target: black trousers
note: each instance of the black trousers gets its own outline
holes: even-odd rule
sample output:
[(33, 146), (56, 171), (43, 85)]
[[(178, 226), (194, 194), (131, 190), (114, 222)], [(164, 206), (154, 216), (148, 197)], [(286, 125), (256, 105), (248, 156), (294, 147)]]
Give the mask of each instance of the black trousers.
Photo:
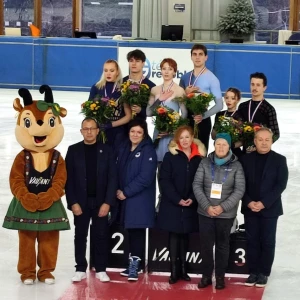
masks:
[(245, 216), (245, 227), (247, 239), (247, 252), (246, 256), (249, 269), (250, 273), (257, 274), (261, 273), (266, 276), (270, 275), (272, 266), (274, 259), (275, 254), (276, 236), (277, 225), (278, 217), (270, 218), (266, 218), (257, 213), (257, 216), (250, 216), (252, 217)]
[(179, 259), (181, 263), (185, 263), (186, 261), (186, 255), (188, 248), (189, 238), (189, 234), (169, 232), (169, 254), (171, 262), (175, 262)]
[(211, 277), (213, 272), (214, 266), (213, 248), (215, 244), (215, 275), (220, 277), (224, 276), (228, 265), (230, 246), (229, 240), (230, 236), (230, 232), (233, 224), (234, 219), (212, 218), (199, 215), (199, 224), (200, 246), (200, 252), (202, 259), (203, 275), (206, 276)]
[(129, 252), (131, 256), (136, 256), (140, 258), (143, 263), (145, 256), (145, 245), (146, 233), (146, 229), (144, 228), (135, 228), (133, 229), (127, 229), (128, 233), (129, 248)]
[(91, 244), (93, 248), (90, 252), (93, 258), (93, 265), (97, 272), (105, 271), (107, 265), (109, 248), (108, 217), (98, 217), (99, 208), (89, 209), (91, 208), (86, 208), (80, 216), (74, 216), (75, 234), (74, 242), (75, 246), (75, 251), (76, 271), (85, 272), (88, 264), (86, 258), (87, 237), (90, 226), (90, 221), (92, 218), (92, 229), (90, 233), (90, 237), (93, 242)]

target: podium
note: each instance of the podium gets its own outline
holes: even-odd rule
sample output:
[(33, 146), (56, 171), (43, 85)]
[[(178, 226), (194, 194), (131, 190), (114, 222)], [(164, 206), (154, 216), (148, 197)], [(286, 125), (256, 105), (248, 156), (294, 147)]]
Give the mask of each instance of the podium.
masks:
[[(109, 239), (110, 247), (108, 263), (107, 268), (128, 268), (128, 260), (129, 256), (128, 247), (128, 239), (127, 232), (120, 226), (118, 224), (110, 226), (110, 241)], [(90, 243), (90, 252), (89, 267), (91, 270), (94, 266), (93, 257), (93, 252), (92, 250), (94, 246), (94, 242), (91, 238)], [(90, 233), (93, 229), (92, 224), (90, 227)]]
[[(154, 228), (149, 229), (148, 252), (148, 272), (170, 272), (170, 265), (168, 245), (168, 232)], [(108, 268), (127, 268), (129, 255), (128, 250), (128, 239), (127, 232), (120, 225), (112, 225), (110, 228), (110, 250)], [(248, 268), (246, 258), (246, 233), (238, 230), (230, 235), (230, 250), (227, 273), (240, 274), (248, 274)], [(193, 233), (189, 235), (189, 246), (186, 258), (189, 273), (196, 274), (202, 274), (202, 260), (200, 250), (200, 241), (198, 233)], [(90, 250), (90, 269), (93, 269), (93, 259), (92, 250)], [(93, 242), (91, 239), (90, 244), (90, 249), (93, 249)], [(90, 230), (92, 230), (92, 224)]]
[[(157, 229), (149, 229), (149, 245), (148, 268), (148, 272), (170, 272), (170, 266), (168, 246), (168, 233)], [(248, 267), (246, 261), (246, 237), (245, 232), (236, 231), (230, 235), (230, 250), (227, 273), (242, 274), (248, 274)], [(202, 266), (201, 264), (202, 260), (200, 250), (200, 241), (198, 233), (193, 233), (189, 235), (189, 246), (186, 258), (188, 273), (201, 274), (202, 272)]]

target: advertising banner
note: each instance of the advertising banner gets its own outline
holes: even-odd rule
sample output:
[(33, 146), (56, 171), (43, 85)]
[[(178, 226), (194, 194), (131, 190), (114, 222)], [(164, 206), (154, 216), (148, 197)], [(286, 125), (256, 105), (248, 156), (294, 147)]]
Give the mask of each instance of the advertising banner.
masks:
[[(160, 66), (161, 61), (165, 58), (170, 58), (174, 59), (177, 63), (177, 72), (174, 81), (177, 83), (179, 83), (181, 77), (186, 73), (193, 69), (193, 64), (191, 60), (190, 49), (181, 49), (159, 48), (137, 48), (144, 52), (147, 58), (145, 64), (143, 71), (145, 77), (149, 78), (152, 81), (157, 85), (162, 84), (163, 81)], [(128, 64), (126, 57), (128, 52), (137, 49), (136, 47), (120, 47), (118, 54), (118, 62), (121, 68), (122, 73), (124, 78), (129, 73)]]

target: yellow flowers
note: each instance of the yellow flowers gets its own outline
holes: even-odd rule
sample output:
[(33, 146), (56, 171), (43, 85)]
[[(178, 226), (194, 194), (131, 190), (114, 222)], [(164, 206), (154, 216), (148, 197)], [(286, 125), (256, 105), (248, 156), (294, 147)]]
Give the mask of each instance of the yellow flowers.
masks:
[(253, 131), (253, 127), (252, 127), (248, 125), (244, 127), (244, 132), (252, 132)]
[(128, 80), (122, 84), (121, 87), (121, 92), (124, 93), (126, 92), (131, 83), (132, 82)]
[(112, 107), (116, 107), (117, 105), (116, 101), (112, 99), (110, 100), (109, 101), (109, 105)]
[[(142, 107), (146, 107), (147, 106), (150, 94), (150, 89), (148, 85), (143, 83), (134, 82), (130, 80), (125, 81), (121, 86), (121, 96), (118, 101), (122, 104), (128, 104), (131, 108), (134, 104), (135, 105)], [(132, 112), (132, 119), (135, 115), (134, 112), (133, 114)]]

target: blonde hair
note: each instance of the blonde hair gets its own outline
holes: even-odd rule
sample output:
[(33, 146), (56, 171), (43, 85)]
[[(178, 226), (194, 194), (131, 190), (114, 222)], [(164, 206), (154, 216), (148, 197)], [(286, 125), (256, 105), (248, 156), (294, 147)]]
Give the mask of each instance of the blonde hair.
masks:
[[(118, 75), (116, 80), (117, 88), (120, 88), (123, 81), (122, 73), (117, 61), (112, 59), (110, 59), (106, 61), (103, 66), (108, 63), (114, 63), (119, 74)], [(101, 76), (99, 80), (95, 85), (98, 89), (102, 89), (105, 85), (106, 84), (106, 80), (104, 75), (104, 71), (103, 71)]]

